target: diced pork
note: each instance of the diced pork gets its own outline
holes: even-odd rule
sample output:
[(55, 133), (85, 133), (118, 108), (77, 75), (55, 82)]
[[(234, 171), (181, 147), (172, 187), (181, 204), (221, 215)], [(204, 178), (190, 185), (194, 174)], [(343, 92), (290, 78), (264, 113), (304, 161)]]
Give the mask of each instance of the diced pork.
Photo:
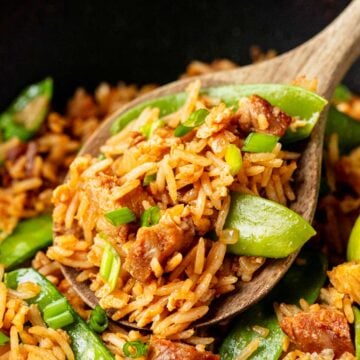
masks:
[(143, 227), (138, 230), (135, 243), (130, 250), (124, 265), (125, 269), (135, 278), (141, 281), (145, 281), (151, 276), (152, 272), (150, 264), (152, 259), (155, 258), (162, 264), (175, 252), (187, 248), (191, 243), (195, 233), (194, 226), (191, 220), (184, 220), (180, 226), (170, 221), (160, 223), (151, 227)]
[(248, 98), (242, 98), (240, 101), (240, 106), (235, 116), (238, 120), (241, 131), (247, 133), (255, 131), (275, 135), (280, 137), (284, 135), (292, 120), (291, 117), (277, 107), (271, 105), (268, 101), (257, 95), (253, 95)]
[(344, 183), (348, 185), (358, 194), (360, 194), (360, 173), (359, 169), (360, 163), (360, 149), (354, 149), (348, 156), (344, 156), (340, 158), (340, 160), (336, 163), (335, 168), (336, 177), (339, 182)]
[(220, 356), (207, 351), (202, 352), (198, 351), (195, 347), (188, 345), (163, 339), (152, 339), (149, 349), (148, 358), (150, 360), (220, 360)]
[(144, 201), (148, 201), (151, 205), (155, 204), (151, 196), (144, 190), (139, 186), (127, 194), (118, 201), (120, 207), (127, 207), (137, 215), (138, 219), (144, 211), (143, 202)]
[(291, 317), (284, 317), (280, 324), (282, 329), (293, 343), (297, 345), (300, 350), (311, 353), (315, 352), (319, 353), (324, 349), (333, 349), (336, 358), (347, 352), (354, 354), (354, 348), (351, 339), (349, 326), (345, 317), (342, 313), (333, 308), (327, 307), (321, 307), (318, 311), (312, 311), (300, 312)]

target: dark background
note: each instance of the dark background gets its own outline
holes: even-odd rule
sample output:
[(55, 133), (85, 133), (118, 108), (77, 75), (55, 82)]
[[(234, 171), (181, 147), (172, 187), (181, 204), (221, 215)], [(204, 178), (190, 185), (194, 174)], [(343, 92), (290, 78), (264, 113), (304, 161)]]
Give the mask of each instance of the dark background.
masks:
[[(273, 48), (282, 53), (304, 42), (322, 29), (337, 16), (349, 2), (348, 0), (260, 0), (239, 1), (231, 0), (159, 1), (141, 0), (92, 2), (88, 1), (65, 2), (44, 0), (0, 1), (0, 110), (6, 106), (22, 87), (50, 75), (55, 78), (55, 101), (61, 107), (77, 86), (81, 85), (91, 90), (102, 80), (115, 83), (122, 79), (128, 82), (143, 83), (153, 82), (164, 83), (174, 80), (192, 59), (210, 61), (216, 58), (228, 58), (240, 64), (250, 63), (249, 47), (255, 44), (266, 50)], [(360, 61), (346, 77), (346, 83), (354, 90), (360, 91)]]

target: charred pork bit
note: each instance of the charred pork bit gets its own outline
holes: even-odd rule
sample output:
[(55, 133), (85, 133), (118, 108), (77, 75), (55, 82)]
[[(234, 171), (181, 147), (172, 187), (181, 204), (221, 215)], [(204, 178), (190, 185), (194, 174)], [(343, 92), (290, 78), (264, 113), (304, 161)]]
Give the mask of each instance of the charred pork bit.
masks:
[(194, 226), (191, 220), (183, 220), (180, 226), (171, 221), (161, 222), (158, 224), (151, 227), (143, 227), (138, 230), (135, 243), (130, 250), (124, 265), (125, 269), (135, 278), (140, 281), (146, 281), (151, 276), (152, 272), (150, 264), (153, 258), (157, 258), (161, 265), (175, 252), (186, 249), (192, 242), (195, 233)]
[(311, 353), (315, 352), (319, 353), (324, 349), (333, 349), (336, 358), (340, 357), (343, 353), (348, 352), (354, 355), (354, 348), (351, 339), (349, 326), (344, 315), (334, 308), (326, 307), (322, 307), (317, 311), (312, 310), (298, 313), (291, 317), (284, 317), (280, 324), (282, 329), (293, 343), (297, 345), (300, 350)]
[(253, 95), (248, 98), (242, 98), (240, 101), (240, 105), (235, 117), (238, 119), (240, 128), (244, 133), (256, 132), (260, 132), (282, 137), (292, 121), (291, 117), (277, 107), (271, 105), (268, 101), (257, 95)]

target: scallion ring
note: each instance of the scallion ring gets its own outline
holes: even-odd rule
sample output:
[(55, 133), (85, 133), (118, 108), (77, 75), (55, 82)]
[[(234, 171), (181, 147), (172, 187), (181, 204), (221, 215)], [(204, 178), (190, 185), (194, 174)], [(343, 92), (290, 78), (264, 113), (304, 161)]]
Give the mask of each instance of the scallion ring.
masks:
[(89, 325), (91, 329), (98, 333), (105, 331), (108, 326), (108, 318), (105, 311), (98, 305), (91, 311), (91, 313), (88, 322)]
[(123, 352), (125, 356), (132, 358), (138, 358), (142, 356), (146, 355), (148, 346), (147, 344), (142, 342), (138, 340), (134, 341), (130, 341), (126, 342), (123, 346)]

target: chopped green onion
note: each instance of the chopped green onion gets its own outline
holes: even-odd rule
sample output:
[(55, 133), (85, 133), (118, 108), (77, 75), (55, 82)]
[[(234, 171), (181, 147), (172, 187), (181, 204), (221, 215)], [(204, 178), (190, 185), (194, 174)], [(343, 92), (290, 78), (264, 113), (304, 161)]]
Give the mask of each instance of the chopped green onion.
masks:
[(263, 152), (272, 152), (272, 151), (276, 145), (279, 139), (279, 137), (274, 135), (259, 133), (254, 133), (254, 132), (249, 134), (245, 140), (242, 150), (248, 152), (262, 153)]
[(143, 136), (148, 139), (150, 136), (151, 123), (148, 123), (140, 127), (140, 131)]
[(235, 145), (234, 144), (230, 144), (227, 148), (225, 154), (225, 160), (230, 167), (230, 172), (232, 176), (236, 175), (238, 173), (242, 166), (242, 157), (240, 149)]
[(119, 256), (117, 252), (110, 243), (107, 243), (104, 249), (100, 267), (100, 276), (108, 283), (110, 287), (110, 291), (115, 289), (119, 274), (121, 265), (121, 261)]
[(101, 153), (100, 154), (98, 157), (99, 160), (103, 160), (107, 158), (106, 157), (105, 154)]
[(2, 346), (9, 342), (9, 340), (10, 340), (8, 336), (7, 336), (1, 332), (0, 333), (0, 346)]
[(140, 128), (140, 133), (141, 131), (142, 135), (148, 139), (152, 136), (156, 129), (163, 127), (165, 124), (163, 120), (162, 119), (158, 119), (153, 122), (145, 124), (145, 125)]
[(177, 127), (174, 132), (175, 137), (181, 137), (186, 135), (187, 134), (196, 127), (197, 127), (201, 125), (205, 122), (205, 119), (209, 113), (209, 111), (205, 109), (199, 109), (190, 114), (189, 118), (183, 123), (177, 126)]
[(143, 182), (143, 186), (148, 186), (150, 183), (155, 181), (156, 179), (156, 173), (148, 175), (147, 174), (144, 178)]
[(352, 96), (352, 94), (350, 90), (344, 85), (343, 84), (339, 84), (335, 89), (333, 96), (333, 100), (335, 103), (346, 102), (350, 100)]
[(90, 317), (88, 321), (89, 327), (94, 331), (98, 333), (105, 331), (108, 326), (108, 318), (105, 311), (98, 305), (91, 311)]
[(105, 218), (112, 224), (115, 226), (118, 226), (132, 222), (136, 220), (136, 217), (134, 213), (127, 207), (123, 207), (105, 214)]
[(50, 328), (55, 329), (63, 328), (73, 323), (74, 322), (74, 318), (72, 314), (69, 310), (65, 310), (67, 311), (60, 313), (60, 314), (53, 317), (47, 318), (43, 317), (46, 323)]
[(140, 222), (141, 227), (149, 227), (158, 224), (160, 219), (160, 208), (157, 206), (153, 206), (144, 211), (145, 212), (141, 215)]
[(138, 340), (136, 341), (130, 341), (126, 342), (123, 346), (123, 352), (125, 356), (132, 358), (138, 358), (143, 356), (146, 355), (147, 351), (148, 345)]
[(45, 319), (54, 317), (61, 313), (66, 311), (67, 309), (68, 311), (68, 303), (66, 299), (67, 298), (62, 298), (58, 300), (54, 302), (53, 302), (45, 307), (43, 312), (44, 318)]
[(175, 128), (174, 135), (176, 137), (180, 137), (184, 136), (193, 130), (193, 128), (191, 127), (187, 127), (182, 124), (180, 124)]
[(43, 311), (43, 315), (44, 319), (48, 326), (54, 329), (62, 328), (74, 322), (74, 318), (71, 312), (66, 298), (62, 298), (46, 306)]

